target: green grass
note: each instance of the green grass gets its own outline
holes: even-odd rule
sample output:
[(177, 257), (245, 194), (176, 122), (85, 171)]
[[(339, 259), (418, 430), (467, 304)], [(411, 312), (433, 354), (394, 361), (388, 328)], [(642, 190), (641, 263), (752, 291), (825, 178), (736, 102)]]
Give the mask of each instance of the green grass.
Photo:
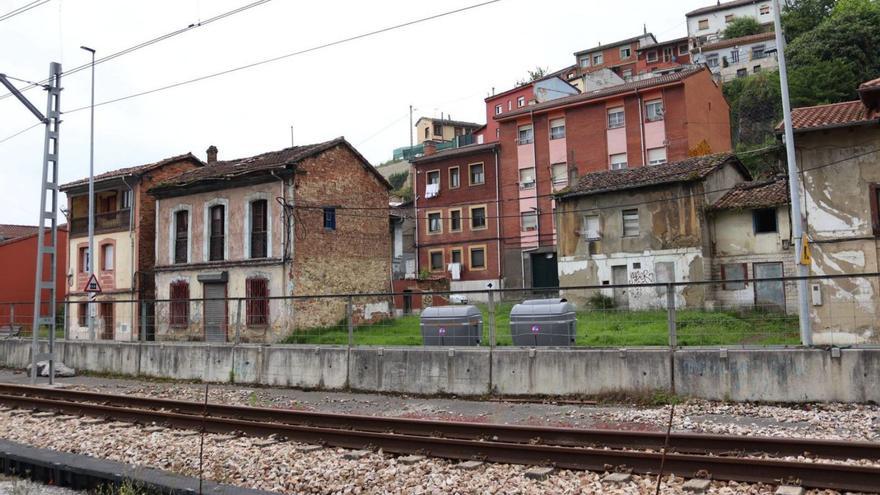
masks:
[[(707, 345), (794, 345), (799, 343), (797, 318), (774, 313), (680, 310), (676, 315), (678, 344), (684, 346)], [(665, 310), (641, 311), (586, 311), (578, 311), (576, 346), (593, 347), (642, 346), (668, 346), (667, 314)], [(354, 341), (355, 345), (382, 345), (391, 346), (422, 345), (418, 316), (411, 315), (354, 328)], [(344, 345), (349, 342), (345, 321), (330, 327), (301, 330), (287, 337), (282, 343), (301, 344)], [(497, 345), (513, 345), (509, 329), (509, 314), (513, 303), (496, 304), (496, 321)], [(488, 345), (488, 312), (485, 305), (478, 305), (484, 313), (483, 345)]]

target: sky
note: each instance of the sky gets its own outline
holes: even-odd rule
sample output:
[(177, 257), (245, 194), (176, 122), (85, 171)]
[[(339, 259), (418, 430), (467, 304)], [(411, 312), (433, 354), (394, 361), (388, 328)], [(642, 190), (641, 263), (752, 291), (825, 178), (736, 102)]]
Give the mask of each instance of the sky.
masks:
[[(415, 108), (413, 117), (451, 115), (453, 119), (485, 123), (485, 96), (510, 89), (535, 66), (555, 70), (573, 64), (576, 51), (641, 34), (644, 24), (660, 41), (686, 35), (685, 12), (713, 3), (709, 0), (544, 0), (502, 0), (474, 9), (175, 88), (98, 107), (95, 111), (95, 173), (143, 164), (190, 151), (203, 160), (210, 144), (218, 147), (220, 160), (249, 156), (290, 146), (293, 125), (293, 144), (302, 145), (344, 136), (375, 165), (391, 158), (393, 148), (409, 145), (409, 104)], [(96, 66), (95, 102), (106, 101), (475, 4), (486, 0), (415, 1), (411, 0), (319, 1), (273, 0)], [(79, 47), (92, 46), (100, 57), (243, 6), (254, 0), (50, 0), (44, 4), (0, 22), (0, 73), (31, 81), (46, 79), (51, 61), (60, 62), (64, 71), (89, 62), (91, 55)], [(39, 126), (0, 144), (0, 223), (35, 224), (39, 210), (43, 140), (43, 127)], [(89, 110), (73, 111), (90, 104), (90, 70), (85, 70), (63, 77), (61, 107), (64, 112), (59, 143), (61, 183), (89, 176)], [(38, 122), (33, 115), (13, 97), (0, 99), (0, 141)], [(23, 93), (43, 112), (46, 107), (45, 92), (35, 89)], [(0, 0), (0, 15), (26, 4), (31, 0)]]

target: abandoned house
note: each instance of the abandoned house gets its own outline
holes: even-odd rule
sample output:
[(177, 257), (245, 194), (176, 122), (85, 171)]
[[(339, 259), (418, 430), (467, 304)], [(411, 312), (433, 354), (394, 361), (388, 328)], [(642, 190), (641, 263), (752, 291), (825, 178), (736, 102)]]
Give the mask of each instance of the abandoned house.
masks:
[[(217, 148), (209, 147), (207, 165), (152, 188), (150, 192), (157, 198), (156, 280), (158, 297), (155, 337), (159, 340), (183, 340), (275, 342), (298, 329), (335, 325), (346, 317), (347, 298), (283, 300), (275, 296), (291, 296), (386, 292), (390, 291), (391, 255), (388, 208), (390, 185), (344, 137), (322, 143), (293, 147), (235, 160), (217, 161)], [(372, 321), (390, 316), (388, 299), (358, 298), (354, 302), (354, 321)]]

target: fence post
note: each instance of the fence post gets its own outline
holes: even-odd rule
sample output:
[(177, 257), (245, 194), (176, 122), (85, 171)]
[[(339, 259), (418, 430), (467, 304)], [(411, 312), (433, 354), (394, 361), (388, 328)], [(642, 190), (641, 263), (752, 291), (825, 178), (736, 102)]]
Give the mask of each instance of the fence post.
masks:
[(677, 333), (676, 318), (675, 297), (674, 286), (670, 283), (666, 284), (667, 308), (668, 332), (669, 342), (669, 346), (673, 348), (677, 346)]
[(496, 337), (496, 321), (495, 316), (496, 316), (494, 296), (494, 290), (488, 290), (488, 319), (489, 341), (490, 351), (497, 345)]
[(10, 331), (11, 333), (14, 328), (15, 324), (15, 304), (11, 302), (10, 313)]
[(69, 301), (65, 300), (63, 303), (63, 327), (62, 325), (63, 333), (63, 338), (66, 342), (69, 338), (69, 312), (70, 308)]
[(349, 348), (353, 347), (354, 343), (353, 333), (354, 329), (353, 318), (353, 298), (349, 294), (347, 301), (346, 316), (347, 320), (348, 342), (348, 346)]
[(237, 309), (236, 318), (235, 331), (234, 344), (236, 345), (240, 344), (241, 330), (241, 322), (242, 322), (241, 318), (242, 312), (242, 299), (239, 298), (237, 301)]
[(140, 300), (140, 329), (138, 339), (141, 342), (145, 342), (148, 327), (147, 310), (147, 302), (144, 300)]

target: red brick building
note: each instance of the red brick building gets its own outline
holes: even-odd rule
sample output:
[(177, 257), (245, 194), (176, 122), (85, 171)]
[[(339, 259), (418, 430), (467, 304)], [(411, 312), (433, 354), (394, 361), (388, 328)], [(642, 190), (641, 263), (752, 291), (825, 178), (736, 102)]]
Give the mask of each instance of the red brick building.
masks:
[[(13, 326), (29, 332), (32, 324), (35, 275), (37, 257), (38, 227), (34, 226), (8, 225), (0, 225), (0, 272), (4, 281), (0, 284), (0, 328)], [(67, 264), (67, 226), (58, 226), (57, 237), (56, 293), (56, 304), (63, 302), (65, 295)], [(48, 275), (51, 268), (45, 265), (44, 274)], [(51, 231), (47, 230), (45, 234), (51, 237)], [(44, 306), (43, 314), (49, 314)]]
[[(450, 291), (486, 289), (490, 283), (495, 287), (499, 287), (501, 275), (501, 223), (498, 212), (498, 161), (500, 147), (498, 143), (486, 143), (435, 152), (429, 146), (424, 156), (412, 161), (415, 171), (415, 205), (418, 219), (416, 240), (419, 271), (436, 276), (447, 276), (450, 280)], [(473, 300), (479, 300), (478, 296), (469, 296)]]
[(554, 191), (566, 187), (570, 178), (587, 172), (655, 165), (682, 160), (689, 156), (730, 150), (729, 109), (721, 90), (705, 67), (687, 67), (664, 75), (615, 85), (597, 91), (561, 98), (499, 115), (494, 118), (500, 128), (500, 201), (503, 220), (501, 228), (505, 238), (503, 277), (507, 287), (524, 286), (544, 287), (559, 284), (556, 275), (554, 205), (551, 196)]

